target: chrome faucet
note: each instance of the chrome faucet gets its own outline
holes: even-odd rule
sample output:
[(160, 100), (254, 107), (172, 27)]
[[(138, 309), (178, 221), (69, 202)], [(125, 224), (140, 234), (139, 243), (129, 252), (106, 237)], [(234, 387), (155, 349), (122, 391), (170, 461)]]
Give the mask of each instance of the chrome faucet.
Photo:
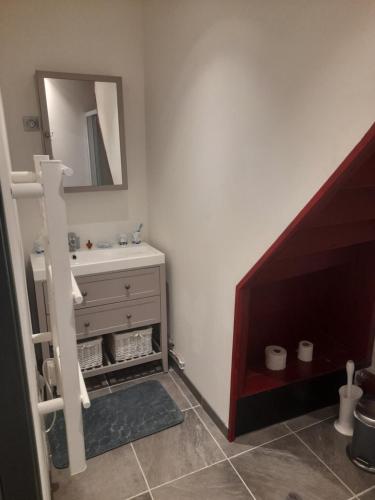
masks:
[(80, 239), (78, 235), (75, 234), (77, 233), (71, 232), (68, 233), (68, 237), (69, 251), (72, 252), (73, 252), (79, 249), (80, 247)]

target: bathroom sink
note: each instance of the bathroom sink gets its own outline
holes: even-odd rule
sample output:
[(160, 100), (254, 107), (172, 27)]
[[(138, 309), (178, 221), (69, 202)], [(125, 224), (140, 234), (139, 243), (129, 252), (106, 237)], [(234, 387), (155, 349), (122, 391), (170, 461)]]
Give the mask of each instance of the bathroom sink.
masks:
[[(70, 254), (72, 272), (76, 276), (123, 270), (162, 264), (165, 262), (165, 255), (145, 242), (138, 245), (132, 245), (121, 247), (117, 245), (111, 248), (104, 248), (81, 249)], [(43, 254), (31, 254), (31, 263), (35, 282), (45, 280), (45, 263)]]

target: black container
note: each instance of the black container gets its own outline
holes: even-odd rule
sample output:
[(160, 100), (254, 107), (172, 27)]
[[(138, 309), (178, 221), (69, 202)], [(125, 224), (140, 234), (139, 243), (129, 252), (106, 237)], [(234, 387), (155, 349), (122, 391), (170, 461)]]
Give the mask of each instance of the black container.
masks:
[(352, 443), (348, 448), (348, 454), (353, 463), (362, 469), (375, 474), (375, 397), (364, 397), (358, 403), (354, 412), (354, 427)]

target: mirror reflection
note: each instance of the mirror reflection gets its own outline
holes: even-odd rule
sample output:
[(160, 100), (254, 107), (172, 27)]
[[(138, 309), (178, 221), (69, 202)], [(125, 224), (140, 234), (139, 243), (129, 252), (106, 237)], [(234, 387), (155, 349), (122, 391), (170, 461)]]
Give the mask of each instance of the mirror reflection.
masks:
[(121, 134), (123, 128), (122, 113), (119, 103), (119, 86), (121, 92), (121, 86), (118, 81), (100, 81), (85, 75), (85, 79), (81, 78), (63, 77), (47, 76), (38, 72), (39, 90), (41, 103), (43, 130), (43, 136), (46, 153), (52, 157), (61, 160), (75, 171), (72, 177), (64, 177), (64, 185), (67, 191), (105, 189), (113, 188), (122, 189), (126, 188), (126, 174)]

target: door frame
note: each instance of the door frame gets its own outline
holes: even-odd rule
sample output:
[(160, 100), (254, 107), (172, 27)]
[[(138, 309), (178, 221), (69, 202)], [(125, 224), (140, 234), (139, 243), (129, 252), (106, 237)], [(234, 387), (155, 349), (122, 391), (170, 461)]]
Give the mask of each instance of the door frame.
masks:
[(0, 412), (0, 500), (12, 500), (19, 499), (38, 500), (42, 499), (42, 493), (38, 460), (26, 371), (19, 314), (15, 291), (15, 287), (2, 195), (0, 190), (0, 307), (1, 315), (0, 338), (0, 398), (2, 408)]

